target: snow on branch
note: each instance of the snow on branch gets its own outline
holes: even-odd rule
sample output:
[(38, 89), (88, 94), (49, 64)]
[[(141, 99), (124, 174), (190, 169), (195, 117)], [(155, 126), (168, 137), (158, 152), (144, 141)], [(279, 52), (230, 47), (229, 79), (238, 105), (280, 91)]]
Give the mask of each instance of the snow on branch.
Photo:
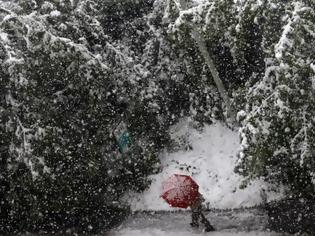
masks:
[(303, 7), (302, 3), (298, 2), (294, 2), (293, 5), (294, 5), (294, 9), (291, 13), (291, 17), (287, 15), (288, 19), (288, 20), (287, 24), (283, 27), (283, 31), (281, 36), (278, 42), (275, 46), (275, 56), (278, 60), (282, 59), (284, 54), (286, 51), (294, 46), (294, 40), (291, 38), (294, 33), (295, 27), (300, 21), (301, 19), (300, 14), (311, 9), (307, 7)]

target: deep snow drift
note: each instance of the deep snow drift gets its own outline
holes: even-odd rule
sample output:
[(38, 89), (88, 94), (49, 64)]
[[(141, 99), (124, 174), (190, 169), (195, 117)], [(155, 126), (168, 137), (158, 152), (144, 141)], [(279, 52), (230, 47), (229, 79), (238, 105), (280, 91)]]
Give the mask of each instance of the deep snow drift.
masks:
[[(128, 198), (133, 210), (172, 210), (160, 197), (161, 191), (161, 184), (167, 177), (175, 173), (191, 175), (200, 186), (200, 191), (204, 196), (207, 205), (211, 208), (218, 208), (222, 209), (229, 208), (235, 208), (256, 205), (262, 203), (261, 189), (267, 189), (271, 187), (261, 180), (257, 180), (253, 182), (245, 189), (239, 188), (243, 178), (233, 172), (237, 159), (237, 154), (239, 146), (239, 139), (237, 131), (232, 131), (220, 122), (204, 127), (201, 132), (193, 128), (190, 121), (186, 119), (174, 126), (170, 132), (174, 139), (181, 144), (181, 149), (171, 153), (165, 152), (161, 157), (162, 167), (163, 169), (161, 173), (151, 176), (152, 183), (149, 189), (140, 195), (132, 194), (132, 197), (128, 196)], [(278, 198), (282, 194), (268, 191), (267, 196), (268, 200)]]

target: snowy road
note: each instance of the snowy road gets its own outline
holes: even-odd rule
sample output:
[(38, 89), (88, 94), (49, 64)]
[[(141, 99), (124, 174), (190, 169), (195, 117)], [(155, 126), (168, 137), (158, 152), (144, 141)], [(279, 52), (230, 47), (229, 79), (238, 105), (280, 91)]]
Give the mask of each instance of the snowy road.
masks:
[(122, 236), (195, 236), (200, 235), (223, 236), (281, 236), (283, 235), (273, 233), (265, 232), (260, 232), (256, 231), (250, 232), (218, 232), (204, 233), (200, 232), (200, 233), (189, 232), (181, 230), (173, 231), (163, 230), (157, 229), (153, 228), (155, 229), (137, 230), (125, 230), (109, 235)]
[(206, 215), (213, 225), (218, 230), (215, 232), (204, 233), (202, 229), (193, 229), (189, 226), (190, 218), (189, 212), (169, 212), (147, 213), (137, 213), (129, 217), (125, 223), (118, 228), (112, 231), (108, 236), (134, 236), (138, 235), (149, 236), (192, 236), (197, 235), (228, 236), (285, 236), (282, 234), (277, 234), (263, 231), (266, 224), (266, 217), (264, 213), (256, 209), (251, 209), (249, 210), (227, 210), (223, 211), (207, 212)]

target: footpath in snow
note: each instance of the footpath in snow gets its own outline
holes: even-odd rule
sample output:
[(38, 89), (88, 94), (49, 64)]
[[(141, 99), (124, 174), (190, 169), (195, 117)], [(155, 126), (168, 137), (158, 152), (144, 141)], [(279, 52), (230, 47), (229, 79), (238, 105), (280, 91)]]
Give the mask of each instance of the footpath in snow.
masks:
[[(261, 188), (268, 189), (268, 186), (263, 181), (257, 180), (251, 183), (247, 188), (243, 189), (239, 188), (243, 178), (233, 172), (237, 161), (237, 154), (239, 146), (239, 139), (238, 132), (231, 130), (221, 123), (217, 123), (204, 127), (202, 132), (192, 128), (189, 121), (183, 120), (170, 131), (173, 138), (180, 144), (182, 148), (172, 153), (164, 153), (161, 157), (162, 167), (163, 169), (161, 173), (151, 176), (152, 183), (149, 189), (141, 194), (133, 194), (132, 197), (128, 196), (129, 200), (134, 211), (141, 210), (173, 210), (159, 197), (161, 193), (162, 182), (171, 175), (177, 173), (191, 175), (200, 186), (200, 191), (203, 195), (209, 208), (221, 209), (254, 206), (261, 203)], [(268, 192), (268, 200), (277, 198), (277, 193)]]
[(110, 232), (108, 236), (136, 236), (140, 235), (147, 236), (193, 236), (197, 235), (226, 236), (284, 236), (284, 234), (279, 234), (263, 231), (266, 224), (266, 215), (262, 210), (256, 209), (249, 209), (241, 210), (207, 211), (206, 216), (218, 231), (205, 233), (202, 228), (198, 229), (194, 229), (190, 227), (189, 223), (191, 219), (189, 212), (182, 211), (172, 212), (167, 211), (163, 212), (139, 212), (131, 216), (118, 228)]
[[(178, 231), (172, 232), (159, 229), (149, 229), (145, 230), (130, 230), (122, 231), (111, 234), (111, 236), (140, 236), (138, 235), (145, 236), (196, 236), (202, 234), (200, 233), (194, 233), (190, 232)], [(207, 233), (207, 235), (216, 236), (283, 236), (283, 234), (279, 234), (267, 232), (260, 232), (256, 231), (258, 232), (215, 232)]]

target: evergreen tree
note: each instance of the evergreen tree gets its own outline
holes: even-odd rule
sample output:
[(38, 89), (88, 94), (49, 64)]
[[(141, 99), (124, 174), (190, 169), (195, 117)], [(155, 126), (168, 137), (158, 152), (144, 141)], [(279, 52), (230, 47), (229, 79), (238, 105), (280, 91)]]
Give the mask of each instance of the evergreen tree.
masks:
[[(239, 113), (243, 120), (241, 129), (242, 149), (238, 171), (249, 178), (262, 177), (270, 181), (284, 184), (290, 187), (289, 195), (314, 199), (314, 139), (315, 135), (314, 116), (314, 55), (312, 46), (315, 42), (314, 25), (315, 20), (314, 5), (308, 1), (293, 1), (283, 4), (273, 1), (269, 1), (265, 8), (266, 16), (270, 16), (266, 21), (266, 26), (273, 21), (274, 12), (284, 12), (281, 16), (281, 31), (277, 34), (275, 29), (264, 30), (264, 51), (270, 57), (265, 59), (266, 66), (263, 78), (250, 88), (246, 98), (246, 104), (245, 111)], [(272, 33), (274, 37), (269, 38)]]
[[(115, 93), (115, 88), (121, 88), (120, 77), (106, 64), (107, 52), (112, 49), (105, 34), (94, 16), (88, 15), (95, 13), (88, 8), (88, 1), (75, 4), (71, 1), (22, 1), (11, 11), (2, 11), (5, 16), (1, 20), (1, 35), (3, 43), (1, 54), (1, 88), (5, 96), (1, 97), (1, 132), (4, 138), (0, 148), (7, 153), (1, 153), (1, 181), (5, 184), (1, 191), (8, 204), (1, 204), (1, 219), (7, 219), (6, 225), (11, 225), (12, 229), (0, 229), (5, 232), (11, 230), (15, 232), (35, 231), (56, 232), (72, 229), (81, 232), (95, 232), (112, 227), (123, 218), (128, 209), (119, 203), (121, 196), (128, 190), (143, 190), (147, 185), (146, 176), (153, 172), (157, 163), (156, 154), (136, 141), (132, 148), (137, 150), (122, 157), (118, 154), (118, 147), (111, 134), (122, 112), (120, 99), (126, 100), (125, 94)], [(10, 217), (5, 218), (8, 211), (7, 206), (10, 211)], [(127, 87), (122, 91), (130, 91)], [(102, 46), (108, 47), (101, 51)]]

